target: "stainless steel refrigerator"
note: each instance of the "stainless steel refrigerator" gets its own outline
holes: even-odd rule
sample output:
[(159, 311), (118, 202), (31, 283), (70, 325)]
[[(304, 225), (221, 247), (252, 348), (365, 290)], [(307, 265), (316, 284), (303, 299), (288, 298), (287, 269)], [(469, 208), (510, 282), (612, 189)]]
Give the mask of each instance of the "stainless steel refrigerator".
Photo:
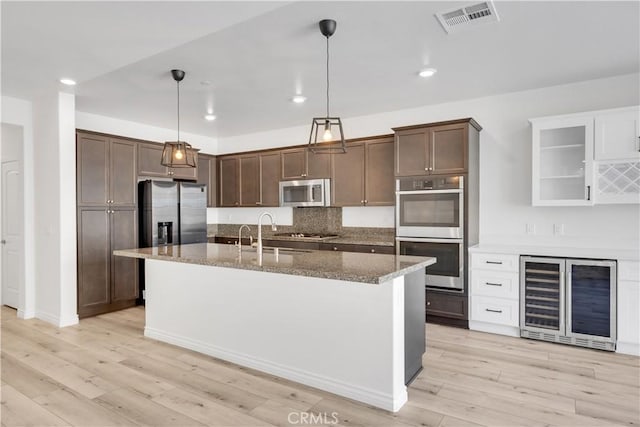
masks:
[(207, 205), (207, 190), (205, 184), (200, 184), (180, 182), (147, 180), (139, 182), (140, 212), (140, 247), (147, 247), (172, 244), (207, 243), (206, 209)]

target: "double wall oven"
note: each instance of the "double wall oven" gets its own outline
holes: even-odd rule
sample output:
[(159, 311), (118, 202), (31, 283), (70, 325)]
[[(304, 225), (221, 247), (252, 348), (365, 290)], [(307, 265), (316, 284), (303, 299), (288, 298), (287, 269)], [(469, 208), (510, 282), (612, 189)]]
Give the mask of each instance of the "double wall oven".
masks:
[(405, 178), (396, 180), (396, 250), (399, 255), (429, 256), (437, 258), (437, 263), (427, 269), (425, 280), (426, 287), (460, 292), (464, 291), (464, 180), (462, 176)]

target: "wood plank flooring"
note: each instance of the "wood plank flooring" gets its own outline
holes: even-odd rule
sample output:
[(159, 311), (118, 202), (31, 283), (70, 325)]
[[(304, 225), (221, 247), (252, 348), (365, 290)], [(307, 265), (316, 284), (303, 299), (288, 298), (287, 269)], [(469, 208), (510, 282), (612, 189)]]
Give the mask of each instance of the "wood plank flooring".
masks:
[(391, 413), (292, 382), (143, 337), (144, 309), (138, 307), (83, 320), (76, 326), (60, 329), (38, 320), (18, 320), (14, 310), (3, 307), (1, 313), (1, 422), (2, 426), (281, 426), (293, 425), (396, 426), (629, 426), (640, 425), (640, 359), (635, 357), (427, 324), (427, 351), (423, 359), (424, 370), (409, 388), (409, 402), (397, 413)]

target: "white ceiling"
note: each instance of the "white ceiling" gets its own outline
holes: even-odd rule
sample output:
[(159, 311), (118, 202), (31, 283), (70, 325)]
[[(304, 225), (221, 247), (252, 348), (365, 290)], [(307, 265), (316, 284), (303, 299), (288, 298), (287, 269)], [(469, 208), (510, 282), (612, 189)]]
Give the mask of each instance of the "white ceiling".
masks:
[[(331, 113), (342, 118), (630, 73), (640, 72), (640, 1), (495, 2), (501, 21), (446, 35), (433, 13), (475, 3), (471, 2), (113, 2), (2, 2), (2, 94), (31, 100), (45, 90), (60, 89), (59, 77), (71, 77), (78, 81), (75, 91), (77, 110), (168, 128), (176, 127), (176, 85), (168, 71), (175, 67), (187, 71), (181, 86), (181, 130), (217, 138), (309, 123), (312, 117), (325, 115), (325, 41), (316, 23), (325, 17), (337, 20), (337, 33), (330, 39), (331, 61)], [(416, 75), (425, 66), (437, 68), (439, 73), (428, 80)], [(298, 90), (309, 98), (304, 105), (294, 104), (289, 100)], [(202, 117), (210, 107), (219, 118), (214, 122), (206, 122)]]

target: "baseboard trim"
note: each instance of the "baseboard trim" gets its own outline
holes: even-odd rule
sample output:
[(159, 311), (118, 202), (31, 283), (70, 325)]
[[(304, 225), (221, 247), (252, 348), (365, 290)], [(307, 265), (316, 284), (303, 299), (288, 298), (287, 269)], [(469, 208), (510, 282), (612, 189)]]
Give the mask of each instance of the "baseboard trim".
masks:
[(617, 341), (616, 346), (616, 353), (626, 354), (629, 355), (640, 356), (640, 344), (636, 343), (632, 343)]
[(504, 325), (500, 325), (478, 321), (472, 321), (472, 319), (469, 323), (469, 329), (477, 331), (490, 333), (503, 335), (515, 337), (520, 337), (520, 332), (519, 327), (510, 326)]
[(79, 319), (77, 314), (69, 316), (62, 317), (45, 312), (41, 311), (35, 311), (35, 317), (42, 320), (52, 324), (60, 328), (75, 325), (79, 323)]
[(30, 310), (29, 311), (25, 311), (21, 309), (18, 309), (17, 312), (17, 317), (24, 320), (34, 318), (35, 316), (35, 312)]
[(149, 327), (145, 327), (144, 336), (192, 350), (214, 357), (271, 374), (332, 393), (362, 402), (394, 412), (398, 411), (408, 400), (408, 395), (406, 387), (395, 399), (392, 395), (350, 384), (331, 378), (305, 371), (288, 367), (266, 360), (222, 348), (203, 342), (179, 336)]

